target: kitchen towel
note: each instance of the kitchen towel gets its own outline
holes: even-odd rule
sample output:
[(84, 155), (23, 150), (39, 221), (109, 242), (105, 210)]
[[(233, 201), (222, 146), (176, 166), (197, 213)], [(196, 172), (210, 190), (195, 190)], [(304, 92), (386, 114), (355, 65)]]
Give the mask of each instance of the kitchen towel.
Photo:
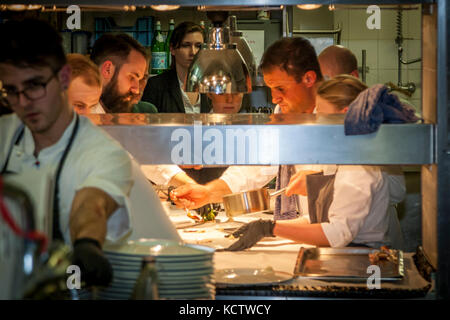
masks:
[(350, 105), (345, 118), (345, 135), (355, 135), (368, 134), (377, 131), (381, 123), (411, 123), (416, 122), (420, 119), (415, 116), (413, 108), (405, 104), (402, 104), (396, 95), (388, 92), (388, 88), (381, 84), (377, 84), (361, 92), (355, 100)]
[[(293, 195), (289, 197), (283, 194), (281, 194), (276, 198), (274, 214), (274, 220), (284, 220), (297, 218), (298, 215), (297, 210), (297, 196)], [(289, 183), (291, 176), (295, 173), (295, 169), (293, 165), (280, 165), (277, 177), (276, 184), (276, 190), (280, 190), (281, 188), (286, 187)]]

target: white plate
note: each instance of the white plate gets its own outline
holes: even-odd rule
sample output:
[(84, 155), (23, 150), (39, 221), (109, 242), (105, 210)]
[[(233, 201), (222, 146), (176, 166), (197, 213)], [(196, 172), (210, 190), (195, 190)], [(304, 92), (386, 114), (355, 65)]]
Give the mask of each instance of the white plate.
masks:
[(214, 276), (212, 275), (209, 275), (205, 276), (198, 276), (194, 277), (184, 278), (164, 277), (159, 277), (158, 279), (159, 283), (164, 284), (177, 284), (177, 283), (181, 284), (185, 284), (206, 283), (210, 283), (214, 280)]
[[(207, 262), (212, 261), (212, 253), (210, 256), (209, 254), (204, 256), (190, 257), (181, 256), (163, 257), (156, 257), (156, 262), (166, 264), (177, 264), (196, 263)], [(142, 261), (144, 256), (134, 256), (117, 253), (107, 252), (109, 253), (104, 253), (110, 262), (122, 265), (130, 265), (139, 267), (142, 265)]]
[(144, 256), (166, 257), (178, 258), (179, 256), (188, 257), (193, 257), (211, 255), (214, 253), (214, 249), (209, 247), (197, 245), (186, 244), (170, 240), (156, 239), (141, 239), (134, 241), (129, 241), (125, 244), (121, 245), (110, 245), (106, 247), (104, 251), (107, 253), (118, 253), (123, 255), (127, 255), (135, 257)]
[(215, 273), (216, 284), (237, 285), (256, 285), (271, 284), (275, 284), (290, 280), (293, 278), (293, 275), (286, 272), (276, 271), (270, 268), (263, 269), (243, 268), (235, 268), (233, 269), (225, 269), (217, 270)]

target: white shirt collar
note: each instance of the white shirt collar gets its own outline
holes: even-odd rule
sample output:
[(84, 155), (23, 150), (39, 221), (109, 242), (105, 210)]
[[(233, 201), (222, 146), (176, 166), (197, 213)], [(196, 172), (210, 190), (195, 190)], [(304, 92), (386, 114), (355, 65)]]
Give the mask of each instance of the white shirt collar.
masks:
[[(60, 149), (64, 149), (66, 146), (73, 130), (75, 123), (76, 115), (74, 111), (72, 119), (70, 123), (66, 128), (63, 134), (57, 142), (50, 146), (45, 148), (40, 151), (40, 155), (47, 154), (54, 152), (58, 152)], [(24, 131), (23, 144), (24, 152), (30, 155), (34, 154), (35, 146), (34, 139), (31, 132), (26, 125)]]

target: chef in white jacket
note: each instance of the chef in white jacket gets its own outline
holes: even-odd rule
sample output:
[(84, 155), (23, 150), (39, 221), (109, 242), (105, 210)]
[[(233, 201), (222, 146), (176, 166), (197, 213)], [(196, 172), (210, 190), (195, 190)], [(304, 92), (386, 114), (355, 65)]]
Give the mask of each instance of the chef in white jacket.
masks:
[[(256, 233), (269, 236), (274, 234), (302, 242), (323, 246), (336, 246), (357, 245), (378, 246), (385, 242), (390, 217), (386, 214), (390, 199), (388, 175), (378, 167), (348, 166), (319, 166), (294, 166), (298, 176), (304, 173), (320, 173), (325, 176), (333, 176), (334, 196), (328, 210), (328, 222), (310, 224), (307, 196), (301, 196), (295, 201), (298, 215), (294, 219), (285, 221), (277, 220), (276, 224), (272, 221), (258, 221), (245, 227), (255, 230), (239, 231), (236, 236), (248, 234), (253, 240)], [(315, 53), (303, 39), (282, 39), (268, 49), (263, 57), (261, 66), (266, 84), (271, 88), (274, 103), (278, 104), (283, 113), (304, 112), (312, 112), (316, 104), (317, 83), (321, 76)], [(183, 186), (173, 192), (180, 206), (195, 207), (210, 201), (220, 201), (222, 196), (229, 193), (259, 188), (272, 179), (277, 171), (278, 167), (230, 167), (221, 178), (204, 186)], [(230, 249), (237, 250), (253, 245), (242, 241)], [(300, 55), (306, 59), (296, 59)], [(301, 70), (302, 64), (307, 66)], [(292, 54), (282, 54), (290, 51)]]
[[(390, 189), (394, 185), (390, 183), (388, 169), (376, 166), (337, 165), (314, 165), (310, 166), (301, 166), (301, 171), (297, 171), (292, 177), (286, 191), (286, 197), (297, 193), (300, 199), (299, 203), (300, 213), (299, 217), (295, 219), (282, 221), (256, 221), (237, 231), (234, 235), (241, 238), (228, 249), (233, 250), (241, 250), (251, 246), (264, 236), (279, 236), (314, 245), (338, 247), (349, 246), (358, 246), (379, 247), (383, 245), (391, 245), (393, 240), (390, 229), (394, 227), (389, 209), (391, 200)], [(323, 83), (318, 89), (316, 104), (318, 113), (345, 113), (350, 103), (366, 86), (356, 78), (343, 75)], [(326, 179), (318, 188), (310, 179)], [(402, 192), (393, 192), (393, 197), (397, 196)], [(315, 176), (318, 171), (322, 176)]]

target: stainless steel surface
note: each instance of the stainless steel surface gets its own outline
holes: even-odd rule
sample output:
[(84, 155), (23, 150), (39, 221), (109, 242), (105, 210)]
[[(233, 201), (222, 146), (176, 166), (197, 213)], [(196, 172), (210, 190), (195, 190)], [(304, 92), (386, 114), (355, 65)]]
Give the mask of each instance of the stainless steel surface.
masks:
[[(368, 248), (306, 248), (302, 247), (299, 252), (294, 272), (296, 276), (306, 277), (319, 280), (339, 281), (352, 282), (366, 282), (368, 278), (373, 272), (368, 272), (368, 268), (371, 264), (369, 258), (369, 254), (379, 250)], [(402, 251), (398, 250), (397, 253), (398, 264), (386, 260), (378, 262), (377, 265), (380, 269), (380, 281), (397, 281), (402, 280), (405, 275)]]
[(243, 36), (243, 33), (237, 29), (237, 23), (236, 16), (229, 16), (230, 32), (230, 42), (236, 44), (237, 48), (245, 62), (248, 68), (252, 83), (253, 86), (256, 82), (257, 68), (254, 56), (252, 51), (246, 40)]
[(362, 51), (361, 74), (361, 78), (364, 83), (366, 82), (366, 75), (367, 71), (366, 67), (366, 51), (364, 48)]
[[(242, 0), (226, 0), (226, 6), (270, 6), (306, 4), (320, 4), (329, 5), (331, 0), (252, 0), (248, 1)], [(137, 6), (140, 5), (147, 5), (161, 4), (172, 5), (174, 4), (188, 6), (198, 6), (205, 5), (205, 1), (209, 5), (214, 5), (223, 6), (225, 1), (221, 0), (149, 0), (137, 0), (132, 3)], [(100, 5), (130, 5), (130, 2), (125, 0), (110, 0), (106, 1), (96, 0), (79, 0), (76, 4), (83, 5), (87, 4)], [(386, 0), (333, 0), (333, 4), (350, 4), (367, 5), (377, 4), (380, 5), (386, 4)], [(62, 5), (67, 7), (67, 0), (24, 0), (20, 3), (27, 4), (31, 4)], [(389, 4), (405, 4), (403, 5), (422, 3), (432, 3), (437, 0), (389, 0)], [(17, 4), (17, 0), (3, 0), (1, 4)]]
[(268, 210), (269, 197), (267, 189), (259, 189), (255, 190), (228, 195), (223, 197), (223, 202), (226, 214), (230, 217), (241, 215), (247, 213), (257, 212), (261, 211)]
[[(0, 217), (0, 299), (2, 300), (23, 298), (27, 282), (35, 271), (38, 258), (38, 247), (36, 243), (28, 240), (15, 234), (11, 228), (6, 224), (4, 219)], [(2, 195), (6, 207), (10, 214), (15, 224), (25, 232), (30, 232), (35, 230), (35, 225), (34, 212), (31, 200), (26, 192), (3, 180)]]
[(143, 258), (142, 264), (141, 271), (133, 289), (132, 300), (159, 300), (157, 280), (158, 282), (156, 263), (156, 258), (151, 256)]
[[(158, 164), (249, 165), (290, 164), (428, 164), (436, 162), (433, 156), (434, 134), (434, 124), (382, 124), (377, 132), (370, 135), (344, 136), (344, 116), (338, 115), (324, 116), (320, 115), (246, 114), (107, 114), (104, 115), (89, 115), (90, 119), (101, 127), (117, 140), (142, 164)], [(213, 148), (218, 153), (212, 154)]]
[(287, 188), (283, 188), (273, 193), (269, 193), (268, 189), (264, 188), (243, 192), (235, 193), (227, 195), (223, 197), (223, 202), (226, 214), (229, 217), (237, 216), (243, 214), (256, 212), (265, 211), (270, 209), (270, 198), (284, 193)]
[(230, 43), (230, 35), (228, 27), (211, 27), (208, 39), (208, 44), (203, 45), (203, 49), (198, 52), (188, 70), (185, 86), (185, 92), (192, 92), (209, 93), (220, 94), (243, 93), (250, 93), (252, 89), (249, 70), (241, 54), (237, 49), (236, 44)]

